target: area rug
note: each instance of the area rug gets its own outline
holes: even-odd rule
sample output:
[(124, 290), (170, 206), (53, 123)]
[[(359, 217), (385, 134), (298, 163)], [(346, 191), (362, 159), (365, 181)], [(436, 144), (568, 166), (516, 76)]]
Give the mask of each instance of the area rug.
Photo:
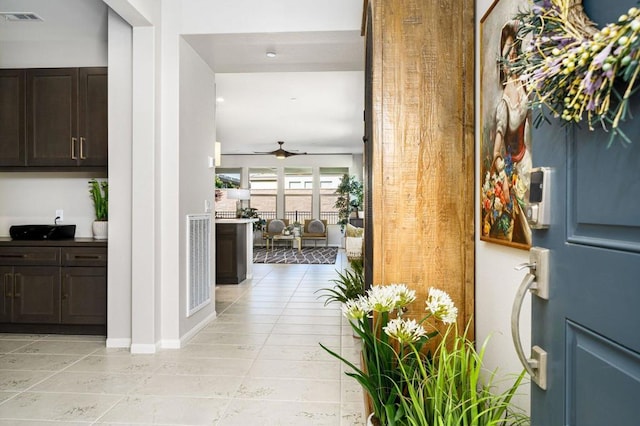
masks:
[(297, 249), (283, 248), (278, 248), (268, 251), (264, 248), (254, 248), (254, 254), (253, 259), (254, 263), (285, 264), (335, 264), (338, 248), (336, 247), (305, 247), (299, 253)]

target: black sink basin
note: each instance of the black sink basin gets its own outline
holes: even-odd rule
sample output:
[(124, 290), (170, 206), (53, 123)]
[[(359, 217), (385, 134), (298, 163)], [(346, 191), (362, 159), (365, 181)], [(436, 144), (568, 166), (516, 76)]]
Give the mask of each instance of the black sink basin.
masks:
[(75, 233), (76, 225), (18, 225), (10, 227), (10, 235), (13, 240), (55, 240), (74, 239)]

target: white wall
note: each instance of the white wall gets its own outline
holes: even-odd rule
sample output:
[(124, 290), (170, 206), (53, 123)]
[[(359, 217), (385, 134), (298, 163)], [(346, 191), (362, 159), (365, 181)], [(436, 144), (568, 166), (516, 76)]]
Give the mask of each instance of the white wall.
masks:
[[(517, 288), (525, 275), (523, 271), (515, 271), (514, 266), (528, 261), (528, 251), (516, 249), (485, 242), (479, 240), (479, 232), (476, 232), (476, 334), (478, 342), (482, 342), (486, 337), (492, 336), (485, 356), (486, 366), (491, 370), (498, 368), (503, 374), (518, 373), (523, 369), (516, 355), (511, 338), (510, 319), (511, 309)], [(478, 0), (476, 4), (476, 79), (479, 83), (480, 63), (479, 59), (480, 21), (493, 2), (489, 0)], [(527, 298), (521, 312), (521, 337), (525, 352), (529, 352), (530, 344), (531, 316), (530, 299)], [(479, 195), (480, 145), (480, 118), (479, 102), (476, 102), (476, 178), (475, 193)], [(529, 411), (529, 385), (522, 385), (520, 394), (515, 401), (517, 405)], [(476, 229), (480, 229), (480, 214), (479, 203), (476, 203)], [(479, 85), (476, 85), (476, 99), (480, 99)]]
[(109, 127), (109, 183), (110, 187), (109, 212), (109, 242), (107, 323), (107, 347), (129, 347), (131, 343), (132, 303), (131, 299), (132, 285), (132, 184), (132, 38), (132, 27), (113, 11), (109, 11), (109, 23), (108, 27), (109, 41), (108, 107)]
[(209, 168), (208, 159), (214, 157), (215, 125), (215, 82), (214, 73), (190, 45), (180, 38), (180, 137), (179, 170), (179, 192), (180, 196), (179, 207), (180, 236), (178, 242), (180, 250), (180, 270), (178, 283), (179, 287), (179, 322), (178, 320), (180, 337), (212, 318), (215, 314), (215, 240), (212, 232), (211, 283), (211, 304), (187, 319), (186, 302), (186, 215), (206, 213), (205, 202), (209, 203), (209, 213), (213, 207), (215, 180), (214, 168)]
[[(64, 209), (64, 223), (76, 225), (76, 237), (92, 237), (91, 224), (94, 219), (93, 207), (88, 194), (88, 179), (95, 177), (105, 177), (105, 173), (29, 173), (14, 172), (0, 174), (0, 236), (9, 236), (9, 226), (16, 224), (44, 224), (53, 223), (56, 209)], [(29, 68), (107, 66), (107, 38), (106, 34), (96, 34), (94, 39), (85, 39), (70, 43), (66, 41), (54, 39), (43, 39), (33, 35), (26, 40), (11, 40), (0, 43), (0, 68)], [(88, 24), (106, 30), (106, 13), (100, 11), (107, 8), (99, 1), (83, 2), (82, 6), (91, 10), (90, 16), (94, 17), (97, 21)], [(28, 7), (28, 3), (3, 0), (2, 7), (23, 10), (18, 4)]]

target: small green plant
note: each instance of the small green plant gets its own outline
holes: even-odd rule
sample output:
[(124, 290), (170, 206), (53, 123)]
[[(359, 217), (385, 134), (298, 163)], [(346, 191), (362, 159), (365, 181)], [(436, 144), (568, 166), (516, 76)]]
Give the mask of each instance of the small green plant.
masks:
[[(457, 309), (447, 292), (433, 288), (429, 289), (425, 304), (426, 315), (418, 321), (402, 317), (409, 305), (416, 300), (416, 293), (403, 283), (370, 287), (364, 296), (346, 302), (343, 311), (353, 330), (362, 340), (362, 358), (360, 367), (320, 343), (328, 353), (340, 360), (352, 370), (345, 373), (361, 385), (371, 404), (374, 424), (388, 426), (520, 426), (528, 424), (528, 417), (518, 412), (511, 402), (524, 376), (524, 371), (507, 390), (501, 393), (495, 391), (495, 371), (485, 383), (481, 377), (486, 342), (477, 353), (473, 342), (467, 339), (466, 331), (459, 336), (456, 324)], [(425, 345), (438, 336), (433, 354)], [(445, 333), (441, 333), (440, 322), (447, 327)]]
[(95, 179), (89, 180), (89, 192), (92, 199), (94, 205), (95, 215), (97, 221), (108, 221), (108, 181), (102, 181), (100, 182)]
[(512, 405), (512, 401), (524, 377), (524, 370), (504, 392), (497, 392), (495, 388), (496, 371), (491, 372), (485, 383), (482, 382), (484, 354), (488, 343), (487, 338), (477, 352), (474, 342), (466, 338), (467, 330), (461, 335), (457, 333), (457, 326), (448, 328), (432, 357), (424, 357), (412, 346), (414, 356), (424, 361), (416, 363), (398, 362), (403, 380), (395, 385), (397, 393), (402, 393), (401, 410), (406, 424), (414, 426), (451, 425), (505, 426), (528, 425), (529, 418)]
[(339, 279), (330, 280), (336, 284), (331, 288), (325, 288), (318, 290), (324, 292), (319, 296), (325, 298), (325, 306), (332, 302), (345, 303), (349, 300), (356, 299), (360, 296), (365, 294), (364, 287), (364, 271), (362, 259), (355, 259), (350, 261), (351, 269), (348, 269), (343, 272), (338, 272)]

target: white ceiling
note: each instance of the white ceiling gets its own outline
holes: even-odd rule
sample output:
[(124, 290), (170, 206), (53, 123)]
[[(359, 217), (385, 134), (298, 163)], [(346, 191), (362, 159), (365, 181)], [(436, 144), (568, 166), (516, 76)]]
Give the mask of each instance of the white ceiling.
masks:
[[(225, 100), (217, 103), (217, 139), (221, 142), (223, 154), (247, 154), (278, 149), (277, 140), (285, 141), (284, 149), (312, 153), (362, 153), (364, 85), (364, 56), (363, 41), (358, 31), (329, 32), (195, 35), (184, 35), (185, 40), (197, 51), (216, 73), (216, 96)], [(275, 58), (267, 57), (266, 52), (276, 52)]]
[[(341, 153), (362, 153), (364, 93), (364, 42), (358, 31), (336, 31), (332, 32), (316, 32), (196, 35), (185, 35), (184, 38), (209, 65), (216, 74), (216, 95), (225, 99), (217, 104), (217, 138), (222, 144), (222, 154), (251, 154), (255, 151), (271, 151), (278, 148), (277, 141), (285, 141), (284, 148), (312, 154)], [(0, 20), (0, 40), (57, 40), (87, 38), (106, 39), (106, 9), (100, 0), (0, 0), (0, 12), (34, 12), (45, 20), (41, 23), (16, 23)], [(266, 51), (276, 52), (276, 58), (267, 58)]]

